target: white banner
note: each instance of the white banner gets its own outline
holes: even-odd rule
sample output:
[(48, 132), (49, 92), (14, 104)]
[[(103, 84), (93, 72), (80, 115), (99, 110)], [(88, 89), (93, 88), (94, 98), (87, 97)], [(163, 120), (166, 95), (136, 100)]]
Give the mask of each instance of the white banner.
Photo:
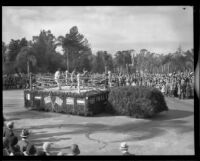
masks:
[(85, 100), (83, 99), (77, 99), (77, 104), (85, 104)]
[(44, 100), (45, 104), (52, 102), (51, 101), (51, 97), (49, 96), (47, 97), (45, 97)]
[(33, 98), (37, 99), (41, 99), (41, 96), (36, 96)]
[(74, 105), (74, 98), (70, 97), (69, 96), (66, 100), (66, 104)]
[(59, 105), (60, 107), (62, 105), (63, 101), (61, 98), (57, 97), (56, 98), (55, 103)]
[(30, 100), (30, 94), (27, 94), (26, 96), (27, 100)]

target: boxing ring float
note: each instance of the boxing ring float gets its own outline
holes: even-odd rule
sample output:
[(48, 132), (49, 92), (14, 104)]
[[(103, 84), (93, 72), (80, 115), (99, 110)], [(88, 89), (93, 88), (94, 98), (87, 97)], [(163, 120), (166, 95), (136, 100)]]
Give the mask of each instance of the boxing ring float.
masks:
[(39, 76), (35, 75), (35, 82), (33, 83), (30, 77), (30, 88), (24, 90), (24, 104), (25, 108), (33, 110), (44, 111), (48, 111), (62, 113), (77, 115), (88, 116), (92, 116), (99, 113), (103, 112), (107, 102), (109, 92), (106, 86), (108, 79), (105, 77), (101, 76), (94, 78), (92, 76), (82, 77), (77, 75), (77, 78), (75, 82), (69, 82), (71, 81), (64, 78), (60, 79), (61, 86), (61, 90), (59, 90), (57, 84), (52, 76)]

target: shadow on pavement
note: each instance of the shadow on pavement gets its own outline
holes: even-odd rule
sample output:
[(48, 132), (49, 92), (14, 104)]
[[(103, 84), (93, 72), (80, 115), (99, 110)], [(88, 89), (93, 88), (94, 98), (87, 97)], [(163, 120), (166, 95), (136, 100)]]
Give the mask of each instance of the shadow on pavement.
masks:
[[(42, 138), (49, 138), (46, 140), (53, 141), (51, 137), (68, 136), (68, 135), (85, 134), (89, 139), (89, 135), (93, 134), (94, 133), (105, 133), (105, 137), (107, 132), (108, 133), (121, 133), (128, 134), (130, 138), (123, 139), (125, 140), (124, 141), (135, 140), (143, 140), (152, 138), (164, 135), (166, 132), (166, 130), (170, 130), (172, 129), (181, 134), (192, 131), (194, 131), (194, 128), (188, 125), (186, 125), (187, 121), (181, 120), (170, 120), (172, 121), (161, 120), (157, 119), (157, 120), (152, 121), (144, 123), (144, 122), (133, 123), (129, 123), (118, 125), (109, 125), (92, 123), (84, 124), (61, 124), (47, 125), (35, 126), (31, 126), (30, 129), (37, 129), (54, 128), (58, 128), (66, 129), (66, 132), (61, 132), (38, 134), (34, 134), (35, 139), (36, 138), (40, 138), (38, 139), (40, 140), (34, 139), (37, 143), (45, 140)], [(123, 141), (123, 140), (117, 140), (113, 141), (109, 141), (112, 142), (119, 142)], [(69, 139), (69, 137), (65, 137), (67, 138), (62, 138), (57, 140), (57, 141), (65, 139)]]
[[(195, 113), (188, 111), (173, 109), (166, 112), (161, 113), (150, 119), (146, 119), (147, 122), (142, 121), (125, 123), (124, 124), (112, 125), (98, 123), (90, 123), (80, 124), (82, 123), (72, 124), (67, 123), (59, 124), (51, 124), (36, 126), (30, 126), (29, 129), (32, 130), (43, 130), (39, 133), (34, 133), (31, 135), (31, 139), (37, 146), (41, 146), (45, 141), (53, 142), (55, 143), (63, 140), (70, 140), (72, 136), (76, 135), (81, 134), (85, 135), (89, 140), (95, 140), (100, 142), (109, 143), (127, 141), (133, 141), (150, 139), (161, 136), (167, 133), (172, 130), (178, 134), (181, 134), (194, 131), (194, 127), (192, 125), (188, 125), (189, 121), (184, 118), (194, 115)], [(11, 119), (35, 119), (52, 118), (59, 117), (59, 113), (57, 117), (54, 113), (47, 112), (29, 111), (22, 111), (18, 112), (7, 113), (7, 116), (16, 117)], [(120, 138), (112, 140), (105, 142), (105, 140), (99, 140), (95, 136), (90, 134), (97, 134), (100, 133), (104, 133), (105, 137), (107, 133), (115, 134), (127, 134), (128, 136), (126, 139)], [(103, 117), (110, 116), (110, 120), (113, 117), (108, 114), (102, 114), (97, 117)], [(51, 129), (55, 132), (50, 133), (44, 129)], [(22, 129), (17, 129), (16, 131), (19, 136)], [(56, 129), (62, 129), (62, 132), (58, 131)], [(59, 148), (54, 149), (57, 151)]]
[(167, 111), (166, 112), (155, 115), (151, 120), (154, 121), (160, 121), (158, 120), (162, 121), (167, 120), (179, 119), (191, 116), (192, 115), (194, 115), (194, 112), (187, 111), (181, 110), (172, 110), (174, 109)]
[(9, 120), (13, 120), (28, 119), (41, 119), (54, 117), (55, 119), (56, 115), (55, 117), (55, 113), (51, 112), (37, 111), (32, 110), (28, 110), (26, 111), (19, 111), (6, 113), (5, 116), (7, 121)]
[[(25, 119), (40, 119), (56, 117), (55, 115), (56, 114), (52, 112), (48, 112), (40, 111), (42, 112), (34, 111), (30, 111), (26, 110), (28, 111), (23, 111), (11, 112), (6, 114), (6, 121), (16, 120)], [(161, 120), (159, 121), (170, 120), (184, 118), (189, 116), (194, 115), (194, 113), (189, 111), (179, 110), (172, 110), (174, 109), (167, 111), (166, 112), (155, 115), (153, 118), (147, 119), (149, 120), (156, 121)], [(121, 116), (119, 115), (114, 115), (103, 113), (104, 114), (99, 114), (93, 117), (104, 117)], [(57, 117), (59, 117), (59, 112), (58, 114), (57, 112), (58, 116)], [(61, 114), (64, 115), (66, 114)], [(66, 116), (68, 116), (67, 114)]]

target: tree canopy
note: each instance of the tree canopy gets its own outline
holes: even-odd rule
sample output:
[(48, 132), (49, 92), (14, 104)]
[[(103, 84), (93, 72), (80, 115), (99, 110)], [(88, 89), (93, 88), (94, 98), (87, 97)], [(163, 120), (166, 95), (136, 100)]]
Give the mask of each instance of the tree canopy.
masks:
[[(141, 49), (138, 53), (133, 49), (128, 50), (118, 51), (112, 55), (106, 51), (100, 50), (93, 54), (89, 42), (85, 36), (80, 33), (77, 26), (74, 26), (69, 29), (65, 35), (61, 35), (57, 37), (49, 30), (41, 30), (39, 34), (32, 37), (32, 40), (26, 40), (26, 38), (18, 39), (17, 40), (11, 39), (8, 45), (2, 41), (2, 54), (3, 72), (6, 74), (20, 72), (27, 73), (27, 63), (29, 63), (31, 72), (38, 73), (55, 72), (59, 67), (63, 70), (68, 70), (71, 72), (75, 67), (78, 71), (82, 71), (84, 69), (93, 72), (103, 73), (105, 71), (105, 67), (114, 72), (126, 72), (127, 68), (131, 68), (133, 72), (138, 71), (144, 71), (150, 73), (163, 73), (188, 70), (189, 71), (194, 71), (194, 57), (193, 49), (185, 51), (182, 50), (181, 46), (178, 47), (177, 50), (172, 53), (165, 54), (159, 53), (159, 54), (150, 52), (146, 49)], [(62, 47), (64, 54), (56, 51), (57, 47)]]

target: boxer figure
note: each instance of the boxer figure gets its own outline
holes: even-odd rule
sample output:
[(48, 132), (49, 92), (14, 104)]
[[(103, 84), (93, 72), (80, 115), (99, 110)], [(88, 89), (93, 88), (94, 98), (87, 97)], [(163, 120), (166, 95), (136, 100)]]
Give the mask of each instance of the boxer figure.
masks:
[(65, 75), (65, 81), (67, 86), (69, 83), (68, 79), (69, 81), (69, 74), (68, 70), (66, 70)]
[(60, 77), (61, 73), (60, 75), (60, 67), (55, 73), (55, 81), (57, 84), (59, 88), (59, 90), (61, 90), (61, 86)]
[(71, 74), (71, 84), (70, 88), (72, 88), (73, 84), (74, 85), (76, 89), (76, 81), (75, 83), (76, 79), (76, 69), (74, 69)]

